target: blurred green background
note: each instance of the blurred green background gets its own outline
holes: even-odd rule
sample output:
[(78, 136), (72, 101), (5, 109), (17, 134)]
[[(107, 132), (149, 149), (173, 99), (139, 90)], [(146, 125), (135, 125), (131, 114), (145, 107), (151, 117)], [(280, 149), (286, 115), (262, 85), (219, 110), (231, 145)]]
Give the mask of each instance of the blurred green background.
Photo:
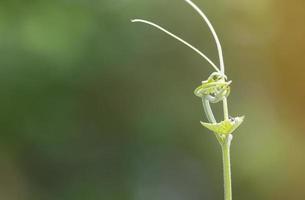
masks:
[[(200, 100), (193, 95), (193, 90), (212, 72), (212, 68), (202, 58), (166, 35), (146, 25), (129, 23), (131, 18), (142, 18), (154, 21), (182, 37), (200, 49), (217, 63), (217, 51), (209, 30), (196, 13), (182, 0), (163, 1), (123, 0), (58, 0), (48, 1), (40, 0), (1, 0), (0, 9), (0, 200), (204, 200), (222, 199), (223, 189), (220, 149), (214, 136), (199, 124), (199, 120), (205, 120)], [(233, 80), (232, 92), (228, 102), (231, 116), (246, 115), (246, 121), (236, 133), (232, 147), (233, 192), (234, 200), (305, 200), (305, 67), (305, 26), (305, 0), (258, 0), (254, 1), (232, 0), (195, 0), (197, 4), (206, 12), (213, 24), (222, 42), (228, 76)], [(217, 115), (221, 116), (221, 108), (217, 108)]]

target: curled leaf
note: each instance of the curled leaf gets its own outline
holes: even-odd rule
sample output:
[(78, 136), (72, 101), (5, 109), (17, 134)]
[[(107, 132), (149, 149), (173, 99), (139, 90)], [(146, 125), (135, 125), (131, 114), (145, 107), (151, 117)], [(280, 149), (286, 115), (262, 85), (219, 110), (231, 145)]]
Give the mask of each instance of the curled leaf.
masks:
[(227, 119), (218, 123), (209, 123), (201, 122), (202, 125), (208, 129), (218, 134), (225, 135), (231, 134), (234, 130), (238, 128), (243, 121), (244, 120), (244, 116), (240, 117), (238, 117)]

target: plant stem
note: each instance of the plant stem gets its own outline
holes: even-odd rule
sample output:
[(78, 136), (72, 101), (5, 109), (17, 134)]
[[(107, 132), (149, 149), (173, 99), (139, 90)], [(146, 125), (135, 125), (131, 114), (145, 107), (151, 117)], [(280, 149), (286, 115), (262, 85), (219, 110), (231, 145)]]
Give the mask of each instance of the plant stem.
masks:
[(221, 146), (222, 147), (223, 165), (224, 186), (224, 200), (232, 200), (232, 194), (231, 177), (231, 173), (230, 154), (230, 145), (233, 137), (230, 133), (225, 139)]
[(223, 106), (224, 118), (225, 120), (229, 119), (228, 108), (227, 102), (227, 98), (225, 96), (223, 99)]

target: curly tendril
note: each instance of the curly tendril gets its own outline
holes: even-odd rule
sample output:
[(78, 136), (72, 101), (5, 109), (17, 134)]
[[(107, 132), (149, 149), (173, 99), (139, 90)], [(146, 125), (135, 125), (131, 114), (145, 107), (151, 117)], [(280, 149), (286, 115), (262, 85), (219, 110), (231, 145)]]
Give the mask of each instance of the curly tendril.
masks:
[(225, 77), (221, 74), (217, 72), (213, 72), (206, 81), (202, 81), (202, 85), (201, 85), (195, 89), (194, 94), (199, 97), (206, 99), (211, 103), (217, 103), (222, 100), (226, 97), (228, 97), (230, 93), (230, 85), (232, 81), (225, 81), (226, 77)]

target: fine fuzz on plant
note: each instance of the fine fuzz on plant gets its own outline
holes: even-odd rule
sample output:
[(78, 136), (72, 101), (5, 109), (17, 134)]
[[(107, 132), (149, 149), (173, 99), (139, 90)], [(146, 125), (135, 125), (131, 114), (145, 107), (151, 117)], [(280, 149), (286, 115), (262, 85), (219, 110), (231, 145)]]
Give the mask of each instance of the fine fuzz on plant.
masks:
[[(162, 31), (187, 46), (193, 50), (207, 61), (215, 70), (215, 72), (212, 72), (208, 79), (202, 82), (200, 86), (195, 89), (194, 94), (201, 98), (203, 107), (207, 118), (208, 122), (201, 122), (202, 125), (214, 133), (220, 145), (221, 145), (223, 161), (224, 189), (224, 200), (232, 200), (231, 177), (230, 154), (230, 147), (233, 136), (232, 134), (234, 130), (238, 128), (243, 121), (245, 117), (233, 117), (229, 116), (228, 110), (227, 99), (230, 93), (230, 86), (232, 82), (231, 80), (230, 82), (225, 74), (225, 69), (223, 56), (222, 49), (220, 42), (216, 33), (212, 25), (207, 17), (199, 7), (190, 0), (185, 0), (202, 18), (209, 28), (211, 32), (216, 43), (219, 59), (219, 67), (215, 64), (203, 53), (195, 47), (176, 35), (172, 33), (158, 25), (152, 22), (146, 20), (140, 19), (134, 19), (130, 21), (134, 22), (138, 22), (147, 24), (152, 26)], [(223, 113), (224, 117), (222, 121), (217, 121), (214, 116), (210, 103), (216, 104), (216, 103), (222, 102), (223, 108)]]

